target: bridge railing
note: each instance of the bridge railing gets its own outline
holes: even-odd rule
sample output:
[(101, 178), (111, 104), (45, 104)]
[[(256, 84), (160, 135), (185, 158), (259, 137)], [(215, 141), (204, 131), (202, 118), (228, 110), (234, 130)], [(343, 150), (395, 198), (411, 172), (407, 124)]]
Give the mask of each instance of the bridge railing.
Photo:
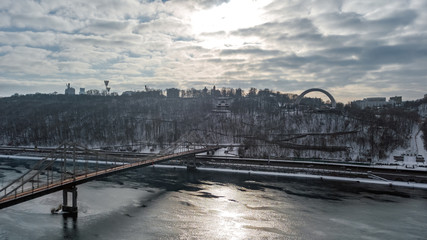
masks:
[(24, 192), (25, 186), (28, 183), (30, 183), (32, 189), (39, 187), (43, 184), (39, 178), (43, 175), (47, 175), (42, 177), (43, 179), (46, 178), (46, 184), (48, 184), (50, 179), (51, 182), (53, 175), (51, 172), (52, 166), (58, 158), (58, 155), (62, 155), (66, 149), (66, 144), (62, 144), (57, 148), (52, 151), (49, 155), (36, 163), (32, 168), (28, 170), (21, 176), (8, 184), (0, 190), (1, 195), (0, 200), (9, 196), (13, 194), (16, 196), (20, 193)]

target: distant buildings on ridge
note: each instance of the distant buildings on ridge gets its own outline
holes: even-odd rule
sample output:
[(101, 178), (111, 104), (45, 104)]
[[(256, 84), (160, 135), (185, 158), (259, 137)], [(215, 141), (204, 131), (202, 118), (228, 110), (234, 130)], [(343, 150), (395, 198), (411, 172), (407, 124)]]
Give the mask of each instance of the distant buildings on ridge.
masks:
[[(206, 88), (199, 90), (193, 88), (185, 90), (181, 90), (176, 88), (171, 88), (164, 90), (159, 90), (150, 88), (145, 84), (145, 91), (126, 91), (121, 94), (123, 96), (129, 96), (138, 95), (150, 97), (165, 97), (173, 99), (174, 98), (194, 98), (208, 96), (214, 97), (217, 101), (216, 106), (217, 110), (224, 110), (228, 109), (233, 97), (252, 96), (270, 96), (272, 92), (268, 89), (262, 90), (263, 89), (258, 90), (254, 88), (251, 88), (248, 93), (244, 95), (243, 90), (239, 88), (237, 89), (227, 88), (217, 89), (215, 85), (209, 90)], [(386, 97), (373, 97), (365, 98), (362, 100), (356, 100), (351, 102), (351, 107), (356, 107), (361, 109), (372, 108), (395, 107), (399, 107), (403, 105), (402, 96), (393, 96), (387, 101)], [(80, 88), (79, 95), (100, 95), (105, 96), (109, 95), (114, 96), (118, 96), (118, 93), (114, 92), (110, 94), (109, 81), (104, 81), (106, 89), (101, 91), (94, 89), (85, 91), (85, 88)], [(65, 91), (65, 95), (75, 95), (75, 89), (67, 82)], [(425, 94), (423, 99), (427, 99), (427, 94)], [(291, 101), (293, 99), (288, 96)], [(317, 101), (321, 99), (313, 99)]]
[(358, 100), (351, 102), (351, 105), (362, 109), (369, 108), (377, 108), (381, 107), (390, 106), (397, 107), (402, 105), (402, 96), (397, 96), (393, 97), (390, 97), (389, 101), (387, 103), (386, 98), (387, 97), (377, 97), (365, 98), (362, 100)]
[(170, 98), (179, 98), (180, 94), (180, 90), (175, 88), (171, 88), (166, 90), (167, 92), (167, 97)]
[(66, 86), (67, 88), (65, 90), (65, 95), (75, 95), (75, 89), (71, 87), (70, 88), (70, 83), (67, 83)]
[[(86, 91), (85, 88), (80, 88), (79, 93), (79, 95), (101, 95), (105, 96), (106, 95), (111, 95), (116, 96), (119, 94), (115, 92), (114, 92), (110, 94), (110, 89), (112, 89), (108, 86), (109, 82), (110, 81), (104, 81), (104, 82), (106, 89), (101, 91), (101, 93), (99, 90), (93, 89)], [(66, 84), (65, 95), (76, 95), (76, 93), (75, 88), (71, 87), (71, 84), (69, 83)]]

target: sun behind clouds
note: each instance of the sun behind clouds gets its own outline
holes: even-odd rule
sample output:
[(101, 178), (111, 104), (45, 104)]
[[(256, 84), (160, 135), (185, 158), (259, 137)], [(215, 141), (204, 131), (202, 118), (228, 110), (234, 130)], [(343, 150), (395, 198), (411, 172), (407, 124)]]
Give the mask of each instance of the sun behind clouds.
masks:
[(238, 37), (230, 35), (230, 32), (238, 30), (252, 27), (266, 23), (268, 19), (263, 9), (267, 5), (272, 1), (255, 1), (233, 0), (231, 1), (212, 8), (198, 11), (193, 14), (191, 18), (191, 24), (192, 30), (197, 40), (201, 41), (201, 45), (208, 48), (217, 48), (238, 47), (247, 44), (254, 44), (259, 43), (259, 39), (254, 37), (248, 38)]

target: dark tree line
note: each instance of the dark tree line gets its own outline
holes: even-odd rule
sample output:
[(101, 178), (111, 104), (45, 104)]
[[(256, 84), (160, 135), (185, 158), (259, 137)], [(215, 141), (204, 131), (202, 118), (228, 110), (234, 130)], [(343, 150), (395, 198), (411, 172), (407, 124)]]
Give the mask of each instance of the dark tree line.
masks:
[[(209, 92), (208, 90), (189, 90), (186, 98), (168, 98), (157, 92), (152, 94), (143, 92), (126, 96), (95, 96), (83, 95), (73, 96), (40, 94), (24, 96), (16, 96), (0, 99), (0, 144), (20, 145), (56, 146), (65, 141), (75, 141), (90, 146), (136, 145), (147, 142), (162, 146), (178, 142), (207, 143), (238, 143), (244, 146), (240, 151), (241, 156), (306, 157), (323, 157), (325, 153), (337, 158), (355, 158), (354, 154), (383, 158), (393, 149), (406, 146), (413, 126), (419, 119), (417, 112), (410, 110), (412, 106), (405, 108), (394, 108), (375, 110), (368, 109), (362, 110), (340, 105), (339, 111), (295, 111), (282, 107), (292, 102), (295, 96), (271, 91), (267, 89), (259, 90), (252, 88), (244, 97), (232, 89), (222, 89)], [(217, 103), (215, 94), (222, 97), (227, 96), (232, 99), (227, 113), (213, 111)], [(317, 100), (306, 99), (307, 104), (319, 104)], [(426, 139), (427, 126), (425, 122), (422, 128)]]

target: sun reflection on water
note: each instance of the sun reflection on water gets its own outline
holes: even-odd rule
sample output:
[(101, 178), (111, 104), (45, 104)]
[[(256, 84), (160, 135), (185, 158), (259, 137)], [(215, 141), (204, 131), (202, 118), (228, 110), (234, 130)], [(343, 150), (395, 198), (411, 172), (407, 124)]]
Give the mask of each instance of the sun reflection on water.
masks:
[(254, 195), (253, 191), (247, 191), (234, 185), (221, 185), (209, 183), (207, 188), (200, 191), (192, 197), (204, 197), (202, 208), (206, 214), (202, 216), (198, 224), (199, 231), (202, 230), (210, 233), (204, 236), (211, 239), (248, 239), (277, 238), (281, 236), (294, 236), (293, 224), (291, 224), (283, 218), (278, 221), (276, 208), (293, 208), (288, 203), (282, 202), (271, 206), (271, 202)]

